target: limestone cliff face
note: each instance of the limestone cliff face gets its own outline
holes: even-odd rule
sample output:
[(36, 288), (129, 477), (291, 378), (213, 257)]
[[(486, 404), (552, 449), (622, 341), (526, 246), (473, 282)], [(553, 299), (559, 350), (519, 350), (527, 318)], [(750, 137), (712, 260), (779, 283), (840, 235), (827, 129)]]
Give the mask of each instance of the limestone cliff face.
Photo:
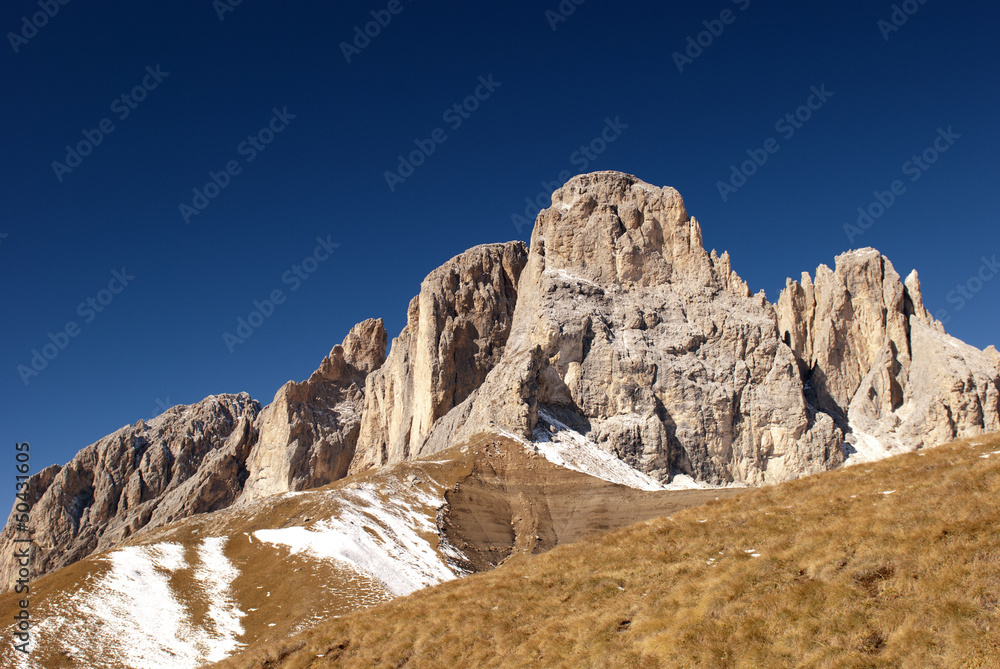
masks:
[(491, 425), (529, 437), (536, 426), (538, 407), (542, 407), (638, 469), (667, 481), (675, 473), (687, 473), (703, 481), (761, 484), (834, 467), (842, 461), (841, 434), (830, 417), (808, 406), (793, 351), (779, 339), (772, 306), (760, 295), (754, 297), (730, 268), (728, 256), (704, 252), (699, 223), (687, 213), (680, 195), (671, 188), (656, 188), (624, 173), (606, 172), (577, 176), (553, 194), (552, 205), (537, 218), (505, 354), (475, 395), (441, 422), (429, 441), (437, 447)]
[[(243, 465), (254, 436), (252, 424), (261, 407), (246, 394), (211, 396), (196, 404), (174, 407), (154, 419), (127, 426), (81, 450), (67, 465), (50, 467), (29, 479), (30, 529), (35, 546), (30, 569), (34, 577), (79, 560), (93, 552), (117, 544), (143, 527), (156, 527), (178, 519), (228, 506), (238, 497), (247, 473)], [(23, 537), (11, 520), (0, 534), (0, 587), (8, 588), (16, 577), (13, 537)]]
[(381, 366), (385, 359), (387, 336), (382, 319), (369, 319), (355, 326), (340, 345), (335, 346), (308, 380), (300, 383), (288, 381), (277, 393), (273, 402), (262, 410), (255, 425), (259, 435), (247, 461), (249, 476), (240, 499), (247, 502), (274, 494), (316, 487), (345, 477), (354, 455), (360, 429), (366, 379)]
[(487, 374), (501, 360), (518, 294), (518, 282), (528, 252), (522, 241), (478, 246), (457, 256), (429, 274), (421, 284), (420, 293), (409, 304), (406, 327), (394, 341), (385, 365), (371, 376), (367, 382), (357, 454), (351, 468), (353, 472), (414, 457), (426, 451), (423, 444), (434, 423), (481, 385)]
[(852, 447), (860, 439), (873, 438), (891, 450), (909, 450), (1000, 428), (998, 389), (1000, 374), (995, 349), (980, 351), (944, 333), (943, 326), (932, 318), (923, 305), (918, 276), (914, 270), (904, 282), (889, 260), (871, 248), (838, 255), (834, 271), (823, 265), (817, 268), (815, 279), (804, 273), (800, 282), (789, 280), (777, 304), (778, 326), (796, 354), (814, 401), (849, 431)]

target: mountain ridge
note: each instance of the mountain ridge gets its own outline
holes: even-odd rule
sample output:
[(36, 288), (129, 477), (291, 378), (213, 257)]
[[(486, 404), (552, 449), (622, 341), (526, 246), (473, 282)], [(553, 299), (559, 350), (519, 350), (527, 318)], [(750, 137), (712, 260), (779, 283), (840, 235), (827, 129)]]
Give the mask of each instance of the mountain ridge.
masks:
[[(688, 213), (680, 194), (617, 171), (575, 176), (552, 194), (552, 205), (539, 214), (530, 242), (476, 245), (430, 272), (408, 307), (407, 324), (386, 352), (386, 333), (380, 318), (358, 323), (306, 382), (285, 384), (266, 408), (245, 395), (213, 396), (188, 407), (175, 407), (149, 423), (170, 426), (136, 457), (121, 459), (147, 427), (143, 420), (85, 448), (66, 466), (35, 475), (29, 482), (35, 548), (31, 568), (35, 577), (164, 523), (197, 513), (327, 484), (342, 477), (436, 453), (483, 431), (505, 432), (533, 444), (538, 429), (558, 423), (645, 476), (665, 485), (679, 476), (710, 485), (762, 485), (838, 467), (848, 458), (877, 457), (1000, 428), (1000, 355), (961, 344), (925, 311), (915, 272), (903, 281), (886, 258), (871, 248), (840, 255), (834, 271), (822, 264), (813, 278), (789, 281), (775, 305), (752, 291), (732, 269), (728, 254), (704, 251), (700, 223)], [(0, 576), (9, 588), (16, 566), (9, 556), (14, 524), (9, 521), (0, 537)]]

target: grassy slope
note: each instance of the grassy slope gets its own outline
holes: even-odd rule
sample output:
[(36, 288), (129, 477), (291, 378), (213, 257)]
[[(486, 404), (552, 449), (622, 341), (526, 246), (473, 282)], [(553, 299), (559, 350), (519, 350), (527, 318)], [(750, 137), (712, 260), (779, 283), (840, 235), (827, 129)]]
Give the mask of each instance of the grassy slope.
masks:
[[(271, 497), (252, 504), (189, 517), (166, 526), (142, 530), (124, 543), (130, 547), (171, 543), (183, 546), (187, 565), (169, 572), (169, 590), (192, 627), (189, 636), (217, 629), (209, 617), (210, 603), (198, 570), (202, 565), (200, 547), (205, 537), (227, 537), (224, 553), (239, 572), (228, 588), (232, 600), (246, 615), (239, 619), (244, 631), (236, 639), (243, 644), (272, 644), (324, 620), (394, 598), (394, 594), (373, 576), (364, 575), (340, 563), (251, 538), (256, 530), (296, 526), (316, 528), (329, 518), (342, 518), (345, 511), (358, 509), (351, 493), (359, 487), (376, 489), (383, 502), (407, 502), (425, 513), (429, 521), (443, 520), (451, 539), (476, 559), (476, 550), (488, 545), (497, 562), (515, 551), (540, 553), (558, 543), (568, 542), (727, 495), (741, 494), (740, 490), (637, 491), (612, 484), (552, 464), (512, 440), (482, 434), (463, 445), (435, 454), (435, 460), (412, 461), (366, 472), (311, 491)], [(121, 619), (118, 625), (101, 624), (89, 606), (106, 613), (114, 597), (108, 587), (112, 548), (39, 578), (31, 583), (31, 614), (35, 621), (30, 665), (54, 669), (77, 667), (123, 668), (133, 647), (151, 643), (159, 625), (140, 625), (134, 620)], [(0, 594), (0, 638), (11, 639), (20, 596), (12, 592)], [(129, 607), (146, 611), (146, 620), (155, 620), (158, 598), (146, 597), (137, 589)], [(0, 643), (0, 667), (14, 666), (17, 655), (9, 643)], [(426, 506), (418, 498), (448, 499), (448, 510), (439, 514), (436, 503)], [(430, 548), (439, 545), (436, 532), (426, 534)], [(381, 527), (369, 509), (366, 513), (370, 527)], [(168, 644), (166, 651), (183, 654), (184, 648)], [(491, 569), (494, 564), (480, 561), (476, 569)]]
[(636, 525), (534, 557), (513, 559), (498, 570), (447, 583), (324, 624), (282, 642), (256, 646), (219, 667), (682, 667), (998, 667), (1000, 657), (1000, 454), (980, 456), (1000, 449), (1000, 435), (991, 435), (762, 489)]

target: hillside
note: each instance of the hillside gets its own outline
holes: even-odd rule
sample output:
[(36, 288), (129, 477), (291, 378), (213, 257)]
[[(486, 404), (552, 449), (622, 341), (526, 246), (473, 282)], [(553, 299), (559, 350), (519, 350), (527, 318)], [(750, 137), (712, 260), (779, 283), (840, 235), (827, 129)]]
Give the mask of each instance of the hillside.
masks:
[(426, 589), (371, 609), (321, 623), (312, 630), (277, 643), (259, 645), (216, 665), (220, 669), (334, 667), (792, 667), (996, 667), (1000, 650), (1000, 434), (994, 433), (872, 463), (855, 465), (773, 486), (747, 491), (736, 497), (681, 511), (535, 556), (511, 560), (496, 570)]
[[(505, 437), (484, 435), (441, 453), (439, 459), (412, 461), (350, 477), (315, 490), (284, 494), (140, 531), (118, 548), (101, 551), (31, 583), (32, 641), (28, 658), (14, 651), (10, 644), (0, 645), (0, 666), (105, 669), (190, 669), (225, 657), (253, 643), (279, 641), (330, 616), (343, 615), (455, 577), (492, 568), (515, 555), (539, 553), (570, 541), (743, 491), (739, 490), (640, 490), (559, 466), (519, 442)], [(0, 594), (0, 619), (11, 622), (19, 611), (17, 594)], [(562, 456), (582, 458), (586, 451), (562, 449)], [(3, 623), (3, 635), (12, 639), (14, 623)]]

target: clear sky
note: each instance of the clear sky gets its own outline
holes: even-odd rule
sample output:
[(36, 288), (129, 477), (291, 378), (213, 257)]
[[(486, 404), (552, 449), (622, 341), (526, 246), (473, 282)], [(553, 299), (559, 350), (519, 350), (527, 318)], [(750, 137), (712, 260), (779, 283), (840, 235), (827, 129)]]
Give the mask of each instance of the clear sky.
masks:
[(570, 174), (614, 168), (678, 190), (701, 223), (707, 248), (730, 251), (736, 272), (774, 301), (785, 282), (851, 248), (875, 246), (904, 274), (919, 269), (928, 307), (947, 320), (947, 331), (981, 348), (998, 341), (1000, 161), (998, 82), (1000, 9), (995, 1), (817, 2), (572, 2), (231, 2), (108, 2), (8, 0), (0, 6), (2, 88), (0, 262), (4, 298), (0, 395), (0, 480), (13, 491), (14, 443), (31, 442), (33, 470), (69, 460), (78, 449), (125, 425), (215, 393), (246, 391), (266, 405), (284, 381), (305, 379), (354, 323), (382, 316), (392, 337), (404, 326), (407, 305), (426, 273), (474, 244), (529, 238), (531, 227), (513, 219)]

